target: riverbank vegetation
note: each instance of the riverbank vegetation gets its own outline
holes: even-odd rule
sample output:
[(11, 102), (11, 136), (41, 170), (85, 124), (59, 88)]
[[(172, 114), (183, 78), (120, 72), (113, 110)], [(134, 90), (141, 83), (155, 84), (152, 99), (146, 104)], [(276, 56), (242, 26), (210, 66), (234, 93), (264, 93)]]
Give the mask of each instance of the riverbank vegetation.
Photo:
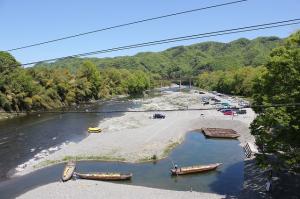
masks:
[(161, 80), (168, 81), (168, 79), (183, 77), (190, 77), (201, 74), (198, 78), (197, 85), (203, 88), (217, 90), (226, 93), (248, 96), (251, 94), (252, 84), (253, 80), (264, 70), (260, 65), (266, 63), (267, 57), (271, 50), (282, 43), (282, 39), (275, 37), (261, 37), (253, 40), (250, 40), (242, 38), (229, 43), (211, 42), (207, 42), (196, 44), (189, 46), (180, 46), (168, 49), (162, 52), (156, 53), (140, 53), (134, 56), (128, 56), (112, 58), (70, 58), (62, 59), (52, 63), (40, 63), (33, 67), (29, 68), (22, 68), (15, 58), (8, 53), (4, 52), (0, 52), (0, 109), (9, 112), (14, 112), (38, 110), (46, 110), (68, 106), (83, 102), (101, 99), (120, 94), (139, 95), (145, 90), (156, 86), (160, 86)]
[(236, 69), (232, 68), (225, 70), (221, 70), (210, 72), (205, 72), (199, 75), (196, 80), (196, 85), (201, 88), (207, 90), (213, 90), (218, 92), (223, 93), (234, 95), (238, 95), (246, 97), (252, 96), (254, 83), (266, 72), (266, 68), (262, 66), (257, 67), (242, 67)]
[(65, 157), (59, 160), (46, 160), (41, 162), (34, 166), (32, 166), (36, 169), (38, 169), (42, 168), (56, 164), (67, 162), (71, 160), (80, 161), (91, 161), (116, 162), (125, 162), (125, 159), (120, 157), (106, 156), (65, 156)]
[(5, 52), (0, 52), (0, 109), (10, 112), (28, 111), (35, 110), (47, 110), (67, 106), (78, 103), (106, 98), (111, 96), (123, 94), (136, 95), (140, 94), (145, 90), (151, 88), (151, 82), (156, 77), (149, 73), (139, 70), (132, 70), (111, 68), (99, 69), (91, 61), (85, 61), (79, 69), (73, 73), (67, 69), (59, 68), (36, 67), (25, 69), (20, 67), (18, 62), (9, 54)]

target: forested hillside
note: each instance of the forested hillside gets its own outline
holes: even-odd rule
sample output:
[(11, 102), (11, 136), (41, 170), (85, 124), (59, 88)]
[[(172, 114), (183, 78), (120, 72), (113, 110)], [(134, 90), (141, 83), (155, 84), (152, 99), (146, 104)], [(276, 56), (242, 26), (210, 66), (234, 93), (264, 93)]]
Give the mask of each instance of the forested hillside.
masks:
[(229, 43), (207, 42), (186, 46), (175, 47), (158, 53), (140, 53), (134, 56), (119, 57), (113, 58), (71, 58), (60, 60), (53, 63), (42, 63), (30, 68), (22, 68), (15, 58), (6, 52), (0, 52), (0, 110), (11, 111), (27, 111), (58, 108), (82, 102), (101, 99), (115, 95), (122, 94), (128, 94), (133, 95), (140, 94), (145, 90), (153, 87), (161, 82), (155, 80), (178, 77), (190, 76), (194, 77), (198, 75), (197, 85), (202, 88), (212, 89), (227, 93), (249, 96), (253, 94), (253, 86), (254, 80), (260, 76), (265, 69), (262, 65), (267, 62), (269, 54), (273, 48), (282, 44), (284, 40), (274, 37), (263, 37), (252, 40), (240, 39)]
[(4, 110), (8, 112), (14, 111), (18, 112), (23, 111), (40, 110), (57, 108), (88, 101), (101, 99), (115, 95), (122, 94), (128, 94), (133, 95), (140, 94), (146, 89), (150, 88), (150, 83), (152, 80), (152, 75), (139, 70), (132, 71), (124, 69), (107, 68), (100, 70), (91, 62), (87, 61), (83, 62), (76, 72), (72, 73), (67, 69), (61, 68), (57, 69), (51, 68), (25, 68), (20, 67), (17, 61), (8, 53), (4, 52), (0, 52), (0, 111)]
[(171, 78), (180, 76), (195, 76), (204, 71), (208, 71), (231, 68), (235, 68), (243, 66), (251, 66), (255, 67), (265, 64), (268, 56), (273, 48), (281, 44), (282, 40), (276, 37), (260, 37), (253, 40), (244, 39), (244, 38), (233, 41), (229, 43), (207, 42), (196, 44), (189, 46), (180, 46), (168, 49), (162, 52), (147, 52), (139, 53), (134, 56), (127, 56), (111, 58), (69, 58), (61, 60), (48, 64), (39, 64), (36, 66), (45, 66), (53, 68), (67, 68), (71, 71), (76, 71), (77, 68), (81, 66), (84, 61), (88, 60), (92, 62), (97, 66), (101, 68), (110, 67), (130, 69), (139, 69), (159, 74), (164, 78)]

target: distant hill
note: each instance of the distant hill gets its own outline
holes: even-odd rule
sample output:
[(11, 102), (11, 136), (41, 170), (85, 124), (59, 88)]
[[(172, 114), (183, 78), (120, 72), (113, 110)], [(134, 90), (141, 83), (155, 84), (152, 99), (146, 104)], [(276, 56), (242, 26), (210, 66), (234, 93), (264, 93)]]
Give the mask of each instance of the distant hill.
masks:
[(38, 64), (34, 67), (44, 67), (67, 68), (74, 72), (85, 60), (89, 60), (93, 62), (100, 68), (110, 67), (132, 69), (140, 69), (154, 73), (157, 73), (165, 77), (171, 77), (189, 74), (197, 75), (203, 71), (210, 71), (224, 69), (230, 67), (257, 66), (265, 64), (270, 51), (284, 41), (277, 37), (258, 37), (258, 38), (251, 40), (243, 38), (228, 43), (214, 42), (205, 42), (187, 46), (179, 46), (171, 48), (161, 52), (147, 52), (139, 53), (133, 56), (124, 56), (112, 58), (67, 58), (51, 63), (44, 63)]

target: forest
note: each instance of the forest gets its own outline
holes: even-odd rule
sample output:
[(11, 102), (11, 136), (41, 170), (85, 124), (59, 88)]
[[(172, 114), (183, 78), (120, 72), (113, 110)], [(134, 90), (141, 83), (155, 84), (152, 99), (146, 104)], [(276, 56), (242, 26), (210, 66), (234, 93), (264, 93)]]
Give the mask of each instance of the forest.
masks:
[(250, 96), (253, 94), (253, 83), (265, 73), (266, 69), (264, 65), (268, 60), (268, 56), (274, 48), (282, 45), (285, 40), (275, 37), (260, 37), (252, 40), (242, 38), (228, 43), (212, 42), (205, 42), (187, 46), (174, 47), (161, 52), (154, 53), (150, 52), (139, 53), (134, 56), (128, 56), (112, 58), (70, 58), (62, 59), (52, 63), (40, 63), (32, 67), (22, 68), (18, 62), (13, 56), (6, 52), (0, 52), (0, 108), (8, 112), (12, 111), (16, 112), (23, 111), (40, 110), (57, 108), (88, 101), (108, 98), (112, 96), (121, 94), (138, 95), (147, 89), (160, 85), (160, 79), (169, 79), (181, 77), (196, 77), (195, 85), (201, 88), (209, 90), (216, 90), (220, 92), (237, 95)]
[(251, 97), (253, 94), (253, 90), (254, 84), (266, 71), (266, 69), (263, 65), (258, 67), (242, 67), (235, 69), (219, 70), (211, 72), (204, 72), (197, 77), (196, 81), (196, 85), (201, 88), (207, 90), (214, 90), (219, 92), (233, 95), (237, 95), (247, 97)]
[(188, 46), (179, 46), (171, 48), (161, 52), (143, 52), (139, 53), (134, 56), (123, 56), (111, 58), (65, 58), (52, 63), (40, 63), (34, 67), (62, 68), (66, 68), (74, 72), (81, 66), (83, 62), (87, 60), (93, 62), (97, 67), (102, 68), (110, 67), (128, 69), (137, 69), (150, 72), (154, 74), (159, 74), (162, 78), (166, 79), (191, 76), (195, 77), (199, 74), (205, 71), (226, 70), (230, 68), (236, 69), (237, 68), (246, 66), (255, 67), (263, 65), (267, 62), (267, 59), (272, 49), (282, 44), (284, 40), (276, 37), (258, 37), (258, 38), (251, 40), (243, 38), (227, 43), (215, 42), (206, 42), (195, 44)]
[(151, 74), (140, 70), (132, 70), (111, 68), (107, 68), (100, 70), (91, 61), (85, 61), (82, 65), (75, 73), (71, 73), (68, 69), (55, 69), (44, 67), (40, 67), (22, 68), (16, 60), (9, 54), (5, 52), (0, 52), (0, 108), (8, 112), (15, 111), (13, 112), (39, 110), (47, 110), (71, 105), (92, 100), (104, 99), (116, 95), (124, 94), (135, 95), (139, 95), (145, 90), (151, 88), (151, 82), (153, 78)]

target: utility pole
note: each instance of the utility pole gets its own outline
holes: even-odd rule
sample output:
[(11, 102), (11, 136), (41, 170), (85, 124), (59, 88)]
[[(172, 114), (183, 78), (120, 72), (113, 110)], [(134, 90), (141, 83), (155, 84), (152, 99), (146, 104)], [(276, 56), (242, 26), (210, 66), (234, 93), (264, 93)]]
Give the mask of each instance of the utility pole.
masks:
[(181, 92), (181, 73), (180, 75), (180, 80), (179, 85), (179, 89)]
[(191, 90), (191, 77), (189, 77), (189, 87)]

